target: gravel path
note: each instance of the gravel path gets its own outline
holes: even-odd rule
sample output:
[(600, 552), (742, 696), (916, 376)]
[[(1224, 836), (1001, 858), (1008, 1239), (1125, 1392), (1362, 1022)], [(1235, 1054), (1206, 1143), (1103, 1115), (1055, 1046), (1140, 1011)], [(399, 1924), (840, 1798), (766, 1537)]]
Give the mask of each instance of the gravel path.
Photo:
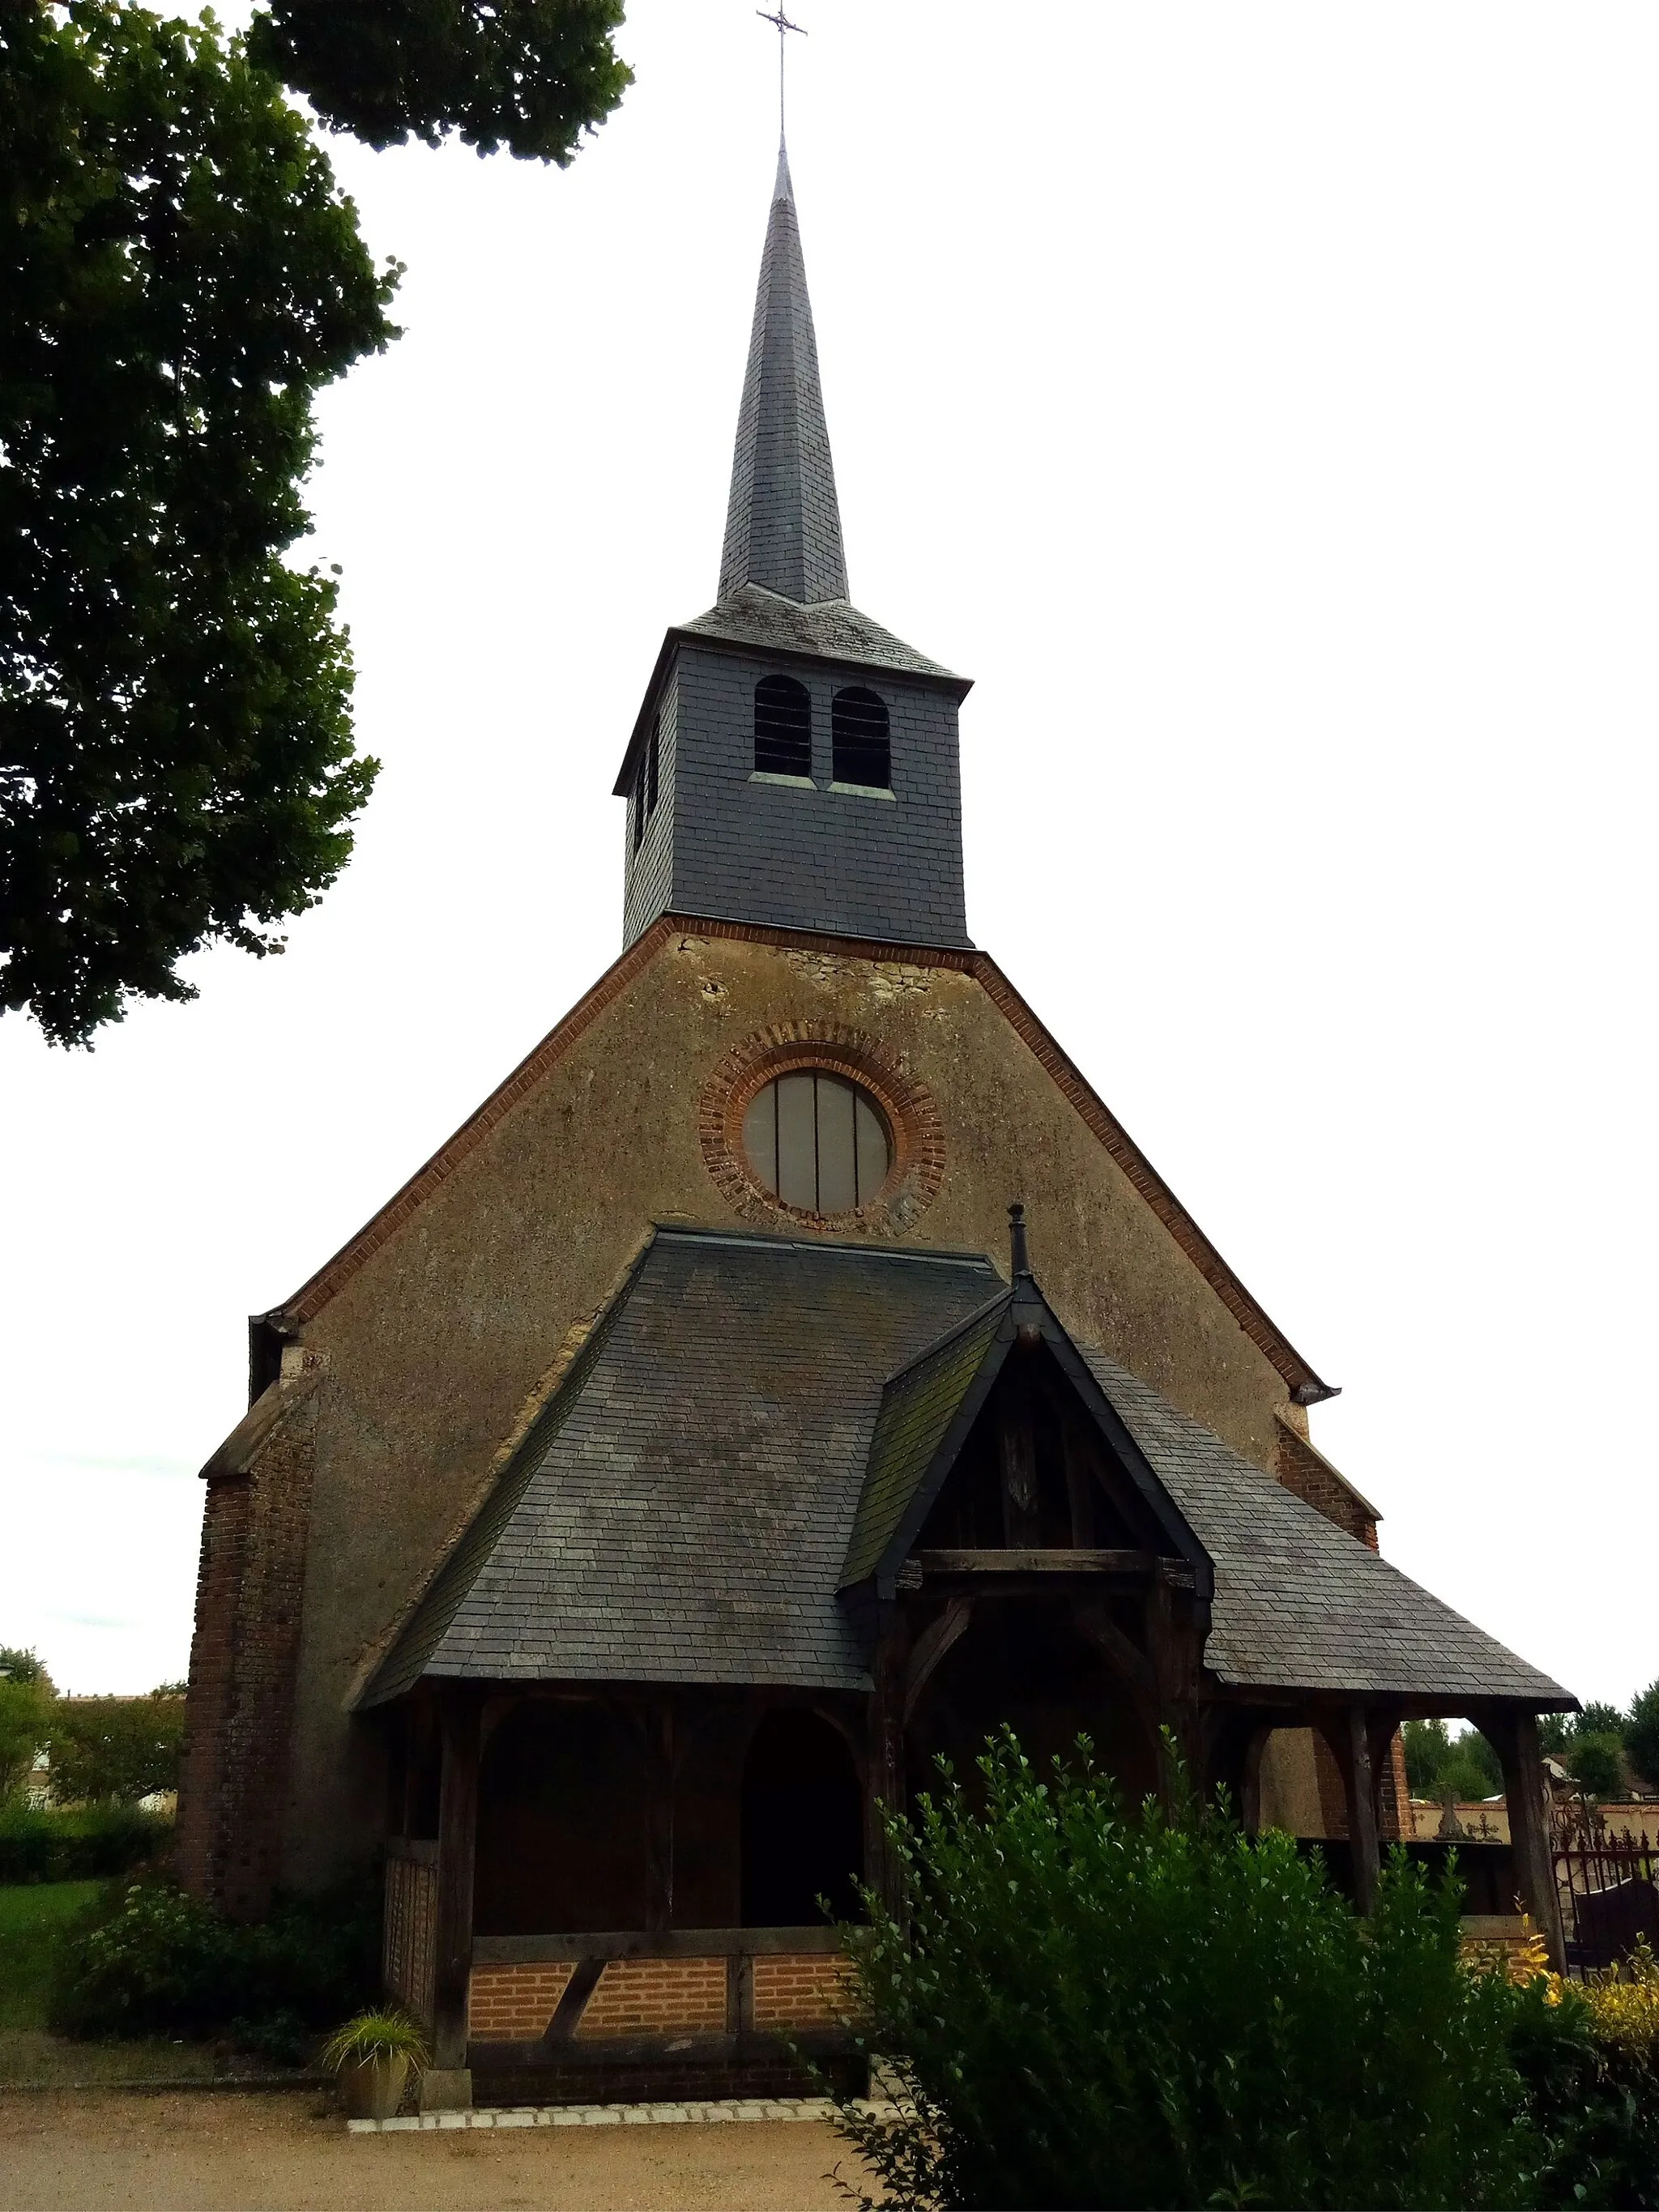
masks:
[(814, 2122), (349, 2135), (335, 2108), (315, 2094), (0, 2093), (0, 2203), (22, 2212), (494, 2212), (494, 2208), (538, 2207), (550, 2212), (676, 2212), (708, 2206), (720, 2212), (788, 2212), (838, 2203), (830, 2169), (856, 2170), (858, 2161), (826, 2125)]

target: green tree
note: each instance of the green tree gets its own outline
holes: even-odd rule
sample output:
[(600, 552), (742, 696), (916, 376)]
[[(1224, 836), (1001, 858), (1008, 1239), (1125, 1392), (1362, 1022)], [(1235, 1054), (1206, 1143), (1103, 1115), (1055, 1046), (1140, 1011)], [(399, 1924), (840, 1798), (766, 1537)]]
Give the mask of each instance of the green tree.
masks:
[(1407, 1721), (1403, 1728), (1408, 1785), (1413, 1796), (1438, 1802), (1449, 1793), (1462, 1802), (1479, 1801), (1502, 1792), (1504, 1786), (1501, 1763), (1488, 1740), (1474, 1728), (1453, 1738), (1444, 1720)]
[(633, 76), (614, 51), (611, 36), (623, 19), (623, 0), (274, 0), (269, 15), (256, 19), (252, 46), (256, 58), (308, 98), (329, 123), (380, 148), (416, 137), (433, 145), (452, 131), (485, 154), (504, 144), (516, 155), (568, 165), (581, 142), (618, 104)]
[(0, 1802), (22, 1789), (37, 1755), (48, 1741), (52, 1708), (50, 1684), (42, 1679), (0, 1679)]
[(1434, 1887), (1397, 1852), (1384, 1875), (1375, 1916), (1364, 1923), (1288, 1836), (1248, 1837), (1217, 1811), (1127, 1818), (1111, 1789), (1084, 1767), (1041, 1779), (1006, 1733), (981, 1762), (982, 1810), (954, 1783), (888, 1829), (902, 1874), (903, 1914), (868, 1896), (869, 1925), (843, 1930), (870, 2047), (884, 2054), (915, 2107), (889, 2120), (842, 2102), (839, 2125), (876, 2168), (887, 2203), (904, 2206), (1476, 2205), (1516, 2202), (1531, 2147), (1514, 2119), (1521, 2087), (1504, 2047), (1512, 2002), (1506, 1984), (1468, 1975), (1459, 1963), (1461, 1894), (1452, 1881)]
[(1632, 1764), (1649, 1788), (1659, 1789), (1659, 1680), (1634, 1698), (1625, 1730), (1625, 1746)]
[(52, 1685), (46, 1666), (33, 1650), (0, 1646), (0, 1678), (17, 1683), (42, 1684), (49, 1695), (52, 1692)]
[(1589, 1735), (1609, 1735), (1622, 1740), (1626, 1717), (1619, 1709), (1608, 1704), (1591, 1701), (1573, 1719), (1572, 1735), (1578, 1740)]
[(192, 997), (178, 962), (214, 939), (261, 955), (281, 948), (272, 927), (310, 907), (343, 866), (376, 763), (354, 756), (349, 708), (353, 671), (331, 579), (283, 557), (310, 526), (300, 490), (314, 454), (313, 393), (396, 334), (386, 314), (398, 270), (377, 271), (310, 127), (237, 40), (114, 0), (21, 1), (0, 13), (0, 1008), (31, 1010), (53, 1042), (82, 1044), (133, 996)]
[(57, 1802), (131, 1802), (153, 1793), (177, 1789), (185, 1726), (186, 1701), (175, 1696), (59, 1700), (50, 1714), (52, 1795)]
[(1620, 1737), (1612, 1732), (1576, 1732), (1569, 1749), (1567, 1763), (1576, 1781), (1590, 1795), (1602, 1799), (1617, 1796), (1624, 1788)]

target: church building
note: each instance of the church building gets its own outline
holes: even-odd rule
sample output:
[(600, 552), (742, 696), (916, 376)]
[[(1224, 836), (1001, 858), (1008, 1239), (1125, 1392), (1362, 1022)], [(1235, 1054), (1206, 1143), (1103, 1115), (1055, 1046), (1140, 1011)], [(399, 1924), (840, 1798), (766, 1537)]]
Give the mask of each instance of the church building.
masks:
[(881, 1818), (1006, 1721), (1043, 1760), (1086, 1735), (1132, 1802), (1168, 1788), (1164, 1730), (1203, 1790), (1226, 1785), (1244, 1820), (1322, 1838), (1362, 1910), (1404, 1814), (1399, 1727), (1413, 1715), (1473, 1717), (1498, 1747), (1509, 1785), (1514, 1885), (1558, 1947), (1536, 1715), (1573, 1706), (1571, 1694), (1386, 1564), (1371, 1509), (1310, 1441), (1310, 1411), (1334, 1392), (1249, 1292), (967, 925), (957, 724), (969, 683), (898, 639), (851, 601), (792, 181), (781, 154), (761, 266), (715, 605), (667, 631), (620, 760), (626, 824), (622, 956), (441, 1150), (289, 1299), (250, 1322), (250, 1411), (209, 1462), (178, 1852), (187, 1886), (241, 1916), (374, 1862), (384, 1870), (386, 1984), (433, 2031), (429, 2103), (753, 2092), (792, 2079), (789, 2044), (849, 2065), (836, 1945), (818, 1900), (853, 1911), (860, 1880), (891, 1893)]

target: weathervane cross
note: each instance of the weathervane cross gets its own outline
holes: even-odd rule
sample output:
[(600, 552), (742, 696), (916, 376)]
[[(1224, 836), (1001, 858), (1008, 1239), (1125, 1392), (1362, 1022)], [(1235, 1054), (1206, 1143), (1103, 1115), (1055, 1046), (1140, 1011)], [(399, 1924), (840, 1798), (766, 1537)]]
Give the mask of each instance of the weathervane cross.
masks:
[(774, 25), (778, 31), (779, 40), (780, 131), (781, 143), (784, 136), (785, 110), (785, 60), (786, 34), (790, 32), (808, 35), (804, 27), (795, 24), (788, 19), (783, 7), (783, 0), (778, 0), (776, 13), (770, 13), (758, 9), (755, 11), (759, 18)]

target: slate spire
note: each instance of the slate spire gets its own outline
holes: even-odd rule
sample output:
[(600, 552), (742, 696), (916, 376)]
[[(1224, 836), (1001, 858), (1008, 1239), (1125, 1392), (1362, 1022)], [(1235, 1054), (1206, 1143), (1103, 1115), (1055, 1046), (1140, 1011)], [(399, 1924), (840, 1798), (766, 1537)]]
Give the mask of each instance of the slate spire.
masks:
[(750, 583), (801, 605), (847, 599), (848, 587), (836, 484), (824, 416), (814, 331), (786, 148), (781, 143), (763, 258), (737, 436), (719, 591), (722, 603)]

